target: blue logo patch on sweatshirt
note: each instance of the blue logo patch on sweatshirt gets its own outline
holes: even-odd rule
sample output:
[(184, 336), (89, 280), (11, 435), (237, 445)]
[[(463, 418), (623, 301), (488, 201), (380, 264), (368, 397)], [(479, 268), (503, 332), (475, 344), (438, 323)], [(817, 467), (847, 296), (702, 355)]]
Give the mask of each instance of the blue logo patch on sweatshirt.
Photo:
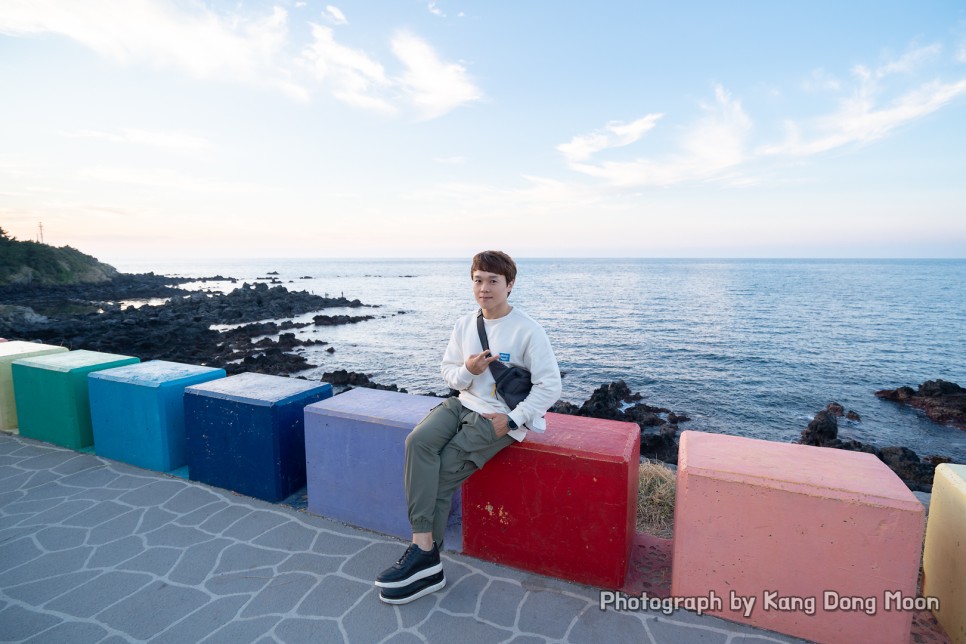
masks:
[(510, 360), (510, 354), (508, 353), (500, 353), (499, 356), (499, 361), (502, 362), (509, 362)]

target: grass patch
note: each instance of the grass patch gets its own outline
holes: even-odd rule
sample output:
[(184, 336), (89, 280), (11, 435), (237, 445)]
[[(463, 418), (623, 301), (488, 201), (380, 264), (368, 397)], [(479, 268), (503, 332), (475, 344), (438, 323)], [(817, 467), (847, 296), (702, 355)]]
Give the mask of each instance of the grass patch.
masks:
[(665, 538), (671, 538), (673, 534), (673, 526), (676, 480), (676, 473), (658, 462), (645, 462), (640, 465), (639, 490), (637, 512), (637, 530)]

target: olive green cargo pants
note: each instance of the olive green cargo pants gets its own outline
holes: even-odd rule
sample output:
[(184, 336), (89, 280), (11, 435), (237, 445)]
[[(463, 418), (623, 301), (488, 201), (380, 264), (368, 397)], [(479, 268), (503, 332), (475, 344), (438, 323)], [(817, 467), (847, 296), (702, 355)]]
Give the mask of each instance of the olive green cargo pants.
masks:
[(431, 532), (436, 543), (441, 546), (447, 524), (453, 494), (462, 482), (502, 449), (515, 441), (509, 434), (497, 439), (494, 427), (489, 420), (463, 406), (457, 398), (451, 397), (435, 408), (420, 422), (406, 438), (404, 475), (409, 517), (414, 533)]

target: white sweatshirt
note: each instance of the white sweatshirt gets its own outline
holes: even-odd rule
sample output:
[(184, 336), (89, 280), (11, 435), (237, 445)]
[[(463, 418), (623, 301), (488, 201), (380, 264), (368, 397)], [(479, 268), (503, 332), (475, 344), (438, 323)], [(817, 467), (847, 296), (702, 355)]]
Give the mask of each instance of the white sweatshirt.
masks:
[(521, 366), (531, 372), (532, 389), (527, 398), (511, 411), (495, 393), (495, 382), (489, 368), (476, 377), (465, 367), (465, 361), (470, 355), (480, 353), (482, 349), (476, 322), (478, 311), (460, 317), (455, 325), (441, 364), (441, 372), (446, 384), (460, 392), (459, 399), (465, 407), (478, 413), (507, 413), (520, 428), (509, 433), (517, 441), (525, 440), (526, 428), (539, 432), (546, 431), (545, 413), (559, 398), (561, 391), (561, 379), (558, 364), (546, 334), (541, 326), (517, 307), (513, 307), (508, 315), (492, 320), (483, 319), (491, 355), (498, 355), (506, 366)]

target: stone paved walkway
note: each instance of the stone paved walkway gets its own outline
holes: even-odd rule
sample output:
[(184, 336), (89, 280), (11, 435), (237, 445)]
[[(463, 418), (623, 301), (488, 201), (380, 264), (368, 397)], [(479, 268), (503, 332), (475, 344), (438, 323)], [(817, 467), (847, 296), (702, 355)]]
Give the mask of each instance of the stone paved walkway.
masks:
[(286, 506), (269, 504), (200, 484), (0, 433), (0, 641), (82, 644), (86, 642), (354, 642), (564, 642), (737, 643), (802, 641), (685, 611), (625, 613), (599, 610), (597, 590), (490, 564), (459, 555), (444, 554), (447, 588), (406, 606), (389, 606), (379, 602), (372, 577), (401, 554), (404, 545), (393, 539), (349, 527)]

